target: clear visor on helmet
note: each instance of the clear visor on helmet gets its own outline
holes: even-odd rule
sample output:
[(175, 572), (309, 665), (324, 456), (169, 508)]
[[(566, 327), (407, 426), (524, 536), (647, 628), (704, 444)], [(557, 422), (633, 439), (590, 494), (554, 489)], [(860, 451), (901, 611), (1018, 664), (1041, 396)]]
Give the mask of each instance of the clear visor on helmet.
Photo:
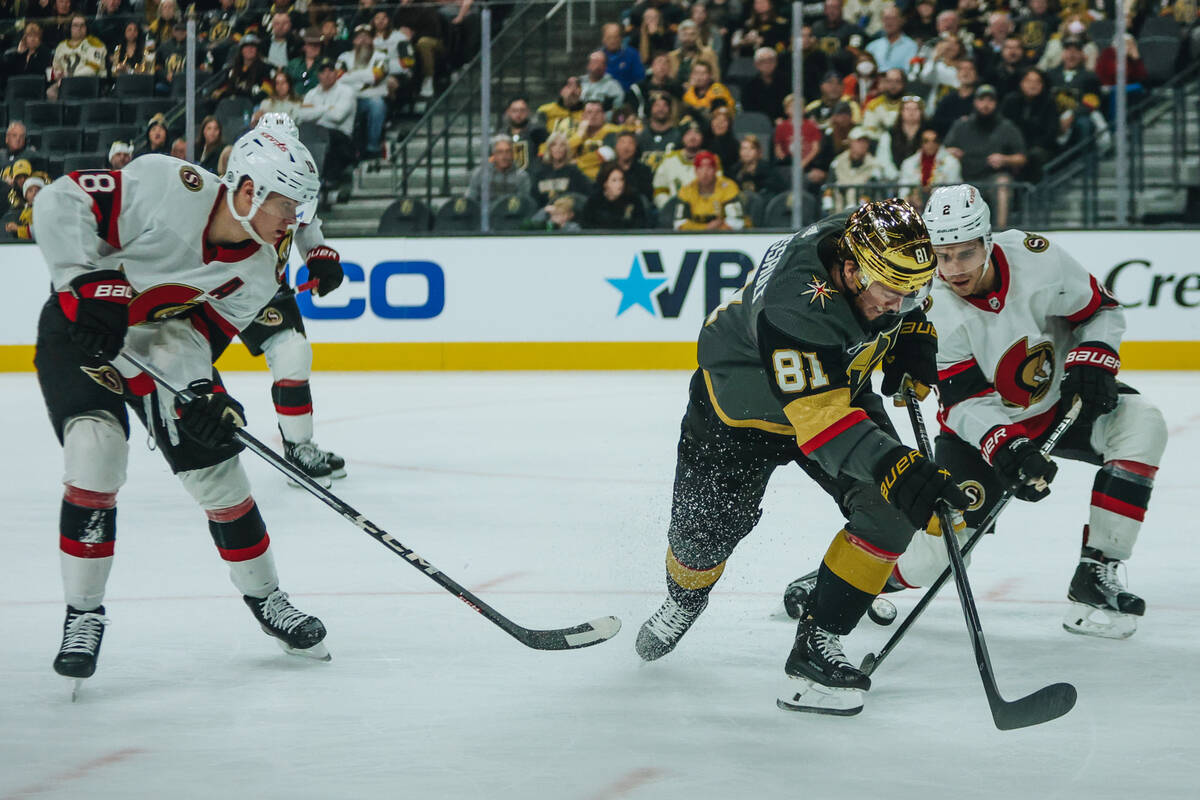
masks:
[(931, 289), (931, 281), (927, 282), (916, 290), (906, 293), (887, 286), (881, 282), (868, 280), (863, 286), (861, 297), (868, 307), (875, 307), (881, 309), (885, 313), (904, 315), (919, 308), (928, 296)]

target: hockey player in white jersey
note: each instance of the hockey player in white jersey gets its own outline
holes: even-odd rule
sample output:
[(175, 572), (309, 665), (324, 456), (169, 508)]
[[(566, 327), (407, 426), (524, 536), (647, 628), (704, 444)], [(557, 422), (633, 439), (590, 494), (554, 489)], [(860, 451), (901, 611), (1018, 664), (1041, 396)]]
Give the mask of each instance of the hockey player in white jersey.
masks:
[[(63, 447), (65, 489), (61, 507), (59, 548), (67, 611), (55, 671), (78, 680), (94, 674), (106, 619), (103, 601), (116, 539), (116, 496), (126, 478), (128, 407), (142, 420), (180, 481), (207, 515), (210, 533), (235, 585), (261, 627), (289, 653), (327, 659), (322, 621), (295, 608), (279, 585), (267, 531), (238, 458), (237, 428), (245, 424), (242, 406), (226, 394), (212, 365), (211, 338), (231, 336), (250, 325), (277, 289), (275, 243), (313, 212), (320, 179), (311, 155), (299, 141), (278, 132), (252, 131), (235, 142), (224, 181), (183, 161), (156, 154), (138, 159), (120, 171), (75, 171), (43, 190), (32, 226), (49, 269), (53, 290), (40, 315), (35, 364), (52, 425)], [(189, 386), (198, 398), (182, 406), (118, 355), (123, 349), (157, 367), (176, 386)]]
[[(1098, 465), (1080, 559), (1068, 588), (1069, 609), (1062, 623), (1068, 632), (1122, 639), (1133, 634), (1146, 603), (1123, 585), (1118, 568), (1131, 556), (1147, 507), (1168, 434), (1159, 409), (1117, 378), (1125, 319), (1119, 304), (1080, 263), (1046, 237), (1014, 230), (992, 234), (989, 208), (974, 186), (958, 185), (934, 190), (923, 213), (937, 259), (939, 276), (929, 317), (938, 330), (939, 412), (941, 431), (936, 440), (936, 460), (949, 468), (974, 501), (967, 511), (965, 538), (991, 509), (1005, 487), (1015, 487), (1016, 498), (1033, 502), (1046, 498), (1057, 468), (1037, 447), (1077, 396), (1082, 402), (1081, 416), (1056, 447), (1053, 454)], [(918, 534), (898, 562), (892, 578), (907, 586), (928, 586), (948, 564), (944, 546), (932, 536)]]

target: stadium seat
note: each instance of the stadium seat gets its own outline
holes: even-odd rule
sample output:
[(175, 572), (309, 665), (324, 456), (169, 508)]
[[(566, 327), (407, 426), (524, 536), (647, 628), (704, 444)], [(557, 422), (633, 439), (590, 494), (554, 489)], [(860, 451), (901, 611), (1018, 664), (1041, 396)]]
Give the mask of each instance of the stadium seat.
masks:
[(82, 145), (82, 133), (78, 128), (61, 127), (44, 129), (40, 133), (39, 149), (51, 153), (62, 153), (67, 154), (80, 152)]
[(1138, 47), (1147, 71), (1146, 83), (1150, 86), (1161, 86), (1171, 79), (1176, 73), (1176, 64), (1182, 41), (1178, 36), (1148, 36), (1144, 34), (1138, 41)]
[(28, 129), (37, 130), (63, 126), (63, 104), (54, 101), (36, 100), (30, 100), (25, 103), (22, 118)]
[(84, 147), (89, 150), (103, 151), (107, 154), (108, 149), (114, 141), (121, 141), (132, 142), (143, 130), (137, 127), (126, 125), (110, 125), (84, 130)]
[[(792, 229), (792, 218), (793, 196), (791, 192), (787, 191), (777, 195), (768, 202), (763, 217), (763, 227)], [(818, 217), (816, 202), (809, 193), (802, 191), (802, 223), (806, 224), (815, 221)]]
[(1091, 22), (1087, 29), (1087, 37), (1096, 44), (1099, 49), (1103, 50), (1112, 44), (1115, 33), (1115, 22), (1110, 19), (1099, 19)]
[[(168, 98), (150, 98), (133, 101), (132, 105), (134, 109), (133, 119), (126, 119), (129, 123), (137, 125), (144, 130), (151, 118), (157, 113), (168, 114), (176, 104)], [(125, 108), (130, 107), (131, 103), (123, 102), (121, 107)]]
[(154, 96), (155, 82), (155, 76), (146, 74), (128, 74), (116, 76), (113, 81), (112, 96), (124, 99), (133, 99), (148, 98)]
[(684, 203), (676, 197), (671, 197), (663, 206), (658, 208), (657, 215), (657, 227), (661, 229), (665, 229), (669, 230), (674, 229), (674, 224), (676, 216), (680, 207), (684, 206)]
[(72, 77), (64, 77), (61, 81), (59, 89), (59, 98), (64, 101), (96, 98), (100, 96), (100, 79), (96, 76), (76, 76)]
[(108, 98), (102, 98), (79, 105), (79, 124), (87, 128), (120, 124), (121, 108), (120, 101)]
[[(753, 134), (757, 136), (765, 154), (770, 151), (774, 132), (774, 126), (771, 120), (765, 113), (754, 111), (740, 113), (733, 119), (733, 134), (739, 141), (747, 134)], [(729, 165), (724, 165), (725, 169), (729, 169)]]
[(63, 174), (83, 170), (103, 169), (108, 167), (107, 158), (107, 152), (100, 152), (78, 153), (66, 157), (63, 162)]
[(223, 98), (217, 104), (214, 114), (221, 126), (225, 140), (230, 142), (234, 141), (249, 128), (249, 122), (254, 110), (254, 105), (250, 98), (236, 96)]
[(5, 103), (8, 109), (8, 121), (22, 120), (26, 102), (32, 100), (44, 100), (46, 96), (46, 81), (42, 75), (16, 75), (8, 79), (5, 90)]
[(480, 209), (477, 202), (465, 197), (449, 199), (439, 208), (434, 218), (433, 230), (439, 232), (478, 232), (480, 227)]
[(491, 229), (496, 231), (509, 230), (519, 230), (523, 225), (537, 210), (533, 199), (527, 195), (513, 195), (502, 196), (490, 205), (489, 224)]
[(431, 214), (429, 208), (422, 200), (414, 198), (400, 198), (387, 207), (381, 216), (377, 230), (378, 234), (395, 235), (403, 235), (415, 233), (424, 233), (430, 231)]
[(743, 191), (739, 197), (743, 207), (745, 217), (753, 227), (762, 227), (764, 219), (766, 206), (766, 200), (759, 194), (752, 191)]
[(1139, 41), (1144, 37), (1163, 37), (1181, 40), (1183, 35), (1183, 30), (1179, 22), (1172, 16), (1151, 16), (1146, 18), (1139, 33)]
[(753, 58), (748, 56), (734, 57), (722, 77), (722, 83), (744, 86), (758, 74), (755, 68)]

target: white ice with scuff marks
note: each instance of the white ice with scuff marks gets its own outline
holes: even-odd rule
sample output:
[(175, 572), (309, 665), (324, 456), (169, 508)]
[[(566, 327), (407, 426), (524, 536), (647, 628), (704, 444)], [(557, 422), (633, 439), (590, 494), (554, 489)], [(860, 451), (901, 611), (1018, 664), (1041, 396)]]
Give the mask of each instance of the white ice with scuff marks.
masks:
[[(992, 725), (954, 591), (947, 589), (877, 673), (863, 714), (847, 719), (781, 712), (774, 705), (794, 627), (772, 617), (785, 584), (814, 567), (840, 523), (834, 504), (792, 466), (776, 473), (759, 527), (736, 551), (706, 613), (672, 655), (644, 666), (632, 651), (638, 626), (661, 602), (674, 449), (690, 376), (681, 372), (571, 374), (318, 374), (314, 382), (318, 443), (347, 457), (349, 477), (332, 488), (357, 510), (515, 621), (532, 628), (569, 627), (608, 613), (625, 623), (613, 641), (580, 651), (540, 652), (524, 648), (393, 553), (248, 454), (244, 456), (271, 536), (285, 590), (299, 607), (325, 620), (332, 663), (287, 658), (259, 629), (233, 589), (197, 510), (134, 425), (129, 483), (120, 495), (119, 536), (106, 606), (109, 618), (98, 671), (72, 706), (69, 682), (51, 672), (63, 615), (56, 543), (62, 466), (32, 374), (0, 376), (7, 467), (0, 488), (7, 513), (0, 553), (0, 798), (372, 798), (605, 800), (775, 798), (1037, 798), (1193, 798), (1200, 753), (1200, 605), (1196, 576), (1200, 374), (1144, 373), (1125, 376), (1164, 407), (1172, 436), (1143, 534), (1128, 569), (1128, 585), (1147, 599), (1148, 613), (1131, 640), (1111, 641), (1067, 635), (1060, 626), (1094, 468), (1066, 463), (1045, 503), (1016, 503), (1001, 517), (1002, 531), (976, 549), (971, 575), (1001, 690), (1009, 700), (1061, 679), (1078, 686), (1079, 704), (1066, 718), (1032, 729), (1001, 733)], [(227, 375), (230, 389), (247, 407), (252, 433), (278, 443), (265, 373)], [(883, 643), (889, 631), (864, 622), (845, 644), (854, 659)], [(916, 599), (911, 593), (896, 597), (903, 615)]]

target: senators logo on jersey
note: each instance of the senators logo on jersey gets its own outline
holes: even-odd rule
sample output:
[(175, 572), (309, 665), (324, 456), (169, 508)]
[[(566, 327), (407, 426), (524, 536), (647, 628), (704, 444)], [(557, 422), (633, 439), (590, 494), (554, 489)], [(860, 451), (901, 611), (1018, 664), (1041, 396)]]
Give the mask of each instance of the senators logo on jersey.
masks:
[(1054, 370), (1054, 351), (1051, 342), (1039, 342), (1031, 348), (1026, 336), (1010, 346), (998, 362), (993, 385), (1004, 403), (1010, 407), (1029, 408), (1044, 399), (1053, 384)]

